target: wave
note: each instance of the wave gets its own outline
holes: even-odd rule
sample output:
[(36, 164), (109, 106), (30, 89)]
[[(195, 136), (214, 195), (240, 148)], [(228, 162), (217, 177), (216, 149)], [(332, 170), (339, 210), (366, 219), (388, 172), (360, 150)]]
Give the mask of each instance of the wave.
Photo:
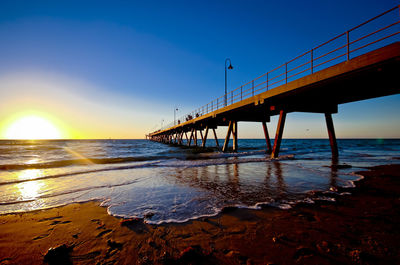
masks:
[(161, 167), (165, 167), (188, 168), (209, 166), (216, 165), (221, 165), (242, 163), (263, 162), (281, 160), (290, 160), (294, 159), (294, 155), (285, 155), (278, 158), (273, 159), (268, 157), (254, 158), (245, 158), (233, 159), (241, 155), (233, 154), (224, 154), (215, 155), (216, 158), (212, 158), (200, 160), (193, 160), (187, 161), (174, 159), (176, 160), (162, 161), (160, 160), (139, 164), (118, 166), (102, 168), (84, 170), (64, 173), (51, 175), (48, 175), (30, 179), (22, 179), (0, 182), (0, 186), (3, 185), (16, 184), (26, 182), (49, 179), (64, 177), (66, 177), (83, 174), (94, 173), (109, 171), (123, 170), (140, 168)]
[(106, 171), (107, 171), (130, 169), (148, 167), (152, 165), (153, 164), (159, 163), (161, 161), (153, 161), (155, 162), (144, 163), (146, 164), (133, 165), (114, 167), (104, 168), (100, 169), (86, 170), (71, 172), (59, 174), (52, 175), (48, 175), (40, 177), (29, 179), (22, 179), (3, 182), (0, 182), (0, 186), (3, 185), (16, 184), (26, 182), (41, 180), (56, 178), (65, 177), (83, 174), (94, 173)]
[(61, 160), (41, 163), (23, 164), (6, 164), (0, 165), (0, 170), (14, 170), (35, 169), (42, 169), (63, 167), (75, 165), (79, 165), (102, 164), (113, 164), (131, 162), (136, 162), (149, 161), (156, 160), (162, 158), (161, 156), (147, 156), (145, 157), (126, 157), (104, 158), (97, 158), (81, 159)]
[[(173, 223), (185, 223), (190, 221), (197, 220), (204, 218), (214, 217), (220, 214), (232, 211), (238, 209), (244, 209), (259, 210), (271, 207), (272, 208), (277, 208), (283, 210), (288, 210), (294, 207), (299, 204), (313, 204), (317, 201), (323, 201), (334, 202), (336, 201), (335, 197), (325, 196), (319, 195), (311, 198), (307, 197), (299, 199), (287, 200), (276, 200), (271, 197), (268, 201), (259, 202), (252, 204), (245, 204), (241, 203), (227, 204), (216, 207), (217, 206), (212, 207), (212, 212), (201, 214), (193, 215), (188, 217), (180, 218), (179, 217), (173, 218), (169, 217), (156, 220), (147, 219), (143, 214), (134, 215), (120, 214), (114, 213), (112, 210), (113, 205), (108, 202), (104, 202), (100, 205), (107, 208), (107, 213), (112, 216), (119, 218), (129, 219), (130, 218), (139, 218), (145, 223), (153, 225), (159, 225)], [(335, 194), (338, 196), (349, 195), (351, 193), (345, 192)]]
[(285, 155), (278, 158), (263, 157), (245, 158), (241, 158), (237, 156), (233, 155), (229, 156), (224, 156), (223, 153), (220, 157), (214, 158), (210, 158), (202, 160), (181, 161), (179, 160), (171, 161), (158, 164), (157, 166), (170, 167), (178, 167), (187, 168), (200, 167), (218, 165), (236, 164), (243, 163), (263, 162), (283, 160), (290, 160), (294, 159), (294, 155)]
[(254, 155), (256, 154), (265, 153), (265, 151), (254, 151), (252, 152), (230, 153), (219, 153), (221, 152), (214, 153), (208, 152), (210, 153), (189, 154), (183, 155), (178, 152), (174, 152), (178, 155), (162, 155), (146, 156), (124, 157), (98, 158), (77, 159), (61, 160), (46, 162), (39, 163), (19, 164), (6, 164), (0, 165), (0, 171), (34, 169), (40, 169), (57, 168), (78, 165), (88, 165), (97, 164), (101, 165), (108, 164), (114, 164), (134, 162), (139, 162), (159, 160), (161, 159), (166, 160), (176, 159), (185, 160), (197, 160), (217, 158), (234, 157)]
[(104, 188), (111, 188), (133, 184), (139, 181), (140, 180), (136, 179), (135, 180), (114, 184), (107, 184), (95, 186), (90, 186), (88, 187), (75, 189), (61, 192), (44, 195), (37, 196), (35, 199), (31, 199), (25, 200), (6, 202), (0, 202), (0, 206), (7, 205), (11, 205), (25, 203), (33, 202), (38, 200), (39, 199), (45, 199), (59, 196), (71, 194), (79, 192), (87, 191)]

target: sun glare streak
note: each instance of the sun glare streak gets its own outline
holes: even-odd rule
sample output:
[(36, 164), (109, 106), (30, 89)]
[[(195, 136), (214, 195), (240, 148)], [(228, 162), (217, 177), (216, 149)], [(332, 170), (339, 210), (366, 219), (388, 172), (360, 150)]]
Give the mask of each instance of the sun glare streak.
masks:
[(12, 123), (6, 130), (5, 135), (6, 139), (60, 139), (61, 135), (60, 131), (48, 120), (39, 116), (31, 115), (32, 116), (27, 116), (20, 118)]
[(82, 160), (87, 164), (96, 164), (94, 163), (89, 159), (77, 152), (68, 147), (64, 147), (64, 150), (68, 151), (67, 152), (75, 157), (76, 157)]

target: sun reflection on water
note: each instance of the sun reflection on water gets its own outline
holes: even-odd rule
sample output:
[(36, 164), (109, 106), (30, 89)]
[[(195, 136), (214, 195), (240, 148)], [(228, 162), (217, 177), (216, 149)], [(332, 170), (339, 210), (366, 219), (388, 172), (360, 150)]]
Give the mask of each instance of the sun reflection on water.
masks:
[(39, 169), (28, 169), (20, 173), (19, 178), (25, 180), (33, 179), (31, 180), (33, 181), (28, 181), (17, 184), (17, 187), (21, 195), (22, 199), (26, 200), (27, 199), (34, 199), (38, 197), (40, 192), (44, 185), (42, 181), (37, 181), (33, 180), (39, 178), (43, 176), (43, 172)]
[(37, 158), (33, 158), (29, 160), (25, 163), (28, 164), (34, 164), (38, 163), (39, 159)]

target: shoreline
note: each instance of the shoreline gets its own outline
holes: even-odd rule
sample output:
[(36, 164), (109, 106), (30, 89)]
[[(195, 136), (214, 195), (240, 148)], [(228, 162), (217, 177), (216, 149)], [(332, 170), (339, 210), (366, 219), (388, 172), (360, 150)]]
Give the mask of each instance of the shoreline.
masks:
[[(60, 204), (38, 209), (29, 210), (25, 211), (23, 210), (11, 212), (0, 213), (0, 217), (6, 215), (29, 213), (33, 213), (37, 211), (49, 210), (66, 206), (72, 204), (82, 204), (92, 202), (94, 202), (100, 206), (106, 208), (108, 214), (114, 217), (123, 219), (134, 218), (143, 219), (143, 222), (150, 225), (177, 224), (182, 224), (203, 218), (206, 218), (218, 216), (226, 208), (232, 208), (256, 210), (260, 210), (269, 207), (287, 210), (297, 206), (297, 204), (308, 203), (314, 204), (316, 200), (324, 200), (318, 197), (309, 198), (310, 194), (316, 195), (321, 195), (325, 198), (324, 193), (329, 193), (332, 191), (314, 190), (309, 190), (303, 194), (308, 194), (306, 199), (294, 201), (289, 201), (278, 203), (265, 201), (261, 201), (251, 205), (238, 204), (232, 205), (228, 205), (222, 208), (218, 208), (218, 211), (214, 213), (195, 216), (193, 217), (189, 217), (183, 220), (171, 219), (159, 221), (152, 221), (151, 218), (140, 217), (134, 216), (126, 217), (122, 215), (112, 214), (107, 204), (107, 200), (95, 199), (91, 199)], [(50, 178), (56, 178), (72, 175), (69, 173), (61, 174), (45, 176), (40, 178), (14, 181), (1, 183), (0, 185), (5, 184), (7, 185), (30, 181), (43, 180)], [(339, 188), (346, 189), (356, 187), (355, 183), (365, 177), (357, 173), (358, 171), (347, 173), (358, 178), (354, 180), (347, 180), (347, 184)], [(264, 161), (273, 161), (290, 160), (294, 158), (294, 155), (282, 155), (277, 159), (261, 158)], [(22, 201), (17, 201), (8, 203), (4, 203), (4, 205), (10, 205), (36, 201), (33, 198), (32, 200)], [(217, 165), (233, 164), (237, 163), (237, 161), (229, 161)], [(95, 170), (93, 171), (84, 171), (84, 173), (100, 172), (103, 170)], [(358, 167), (356, 168), (368, 170), (370, 167)], [(333, 197), (340, 195), (333, 191)], [(254, 161), (244, 161), (243, 163), (251, 163)], [(347, 164), (337, 166), (345, 166), (347, 169)], [(260, 158), (256, 158), (257, 162)], [(331, 166), (323, 166), (327, 168)], [(196, 165), (192, 167), (197, 167)], [(152, 164), (153, 162), (148, 163)]]
[(391, 264), (400, 263), (400, 230), (398, 226), (400, 222), (400, 164), (373, 167), (368, 171), (354, 172), (365, 177), (355, 182), (355, 188), (340, 188), (339, 192), (351, 192), (350, 195), (337, 196), (335, 202), (317, 201), (313, 204), (299, 203), (287, 210), (266, 206), (256, 209), (229, 207), (212, 217), (202, 217), (182, 223), (165, 223), (157, 225), (144, 223), (142, 219), (122, 219), (108, 214), (106, 208), (99, 206), (100, 202), (77, 203), (48, 209), (29, 212), (0, 215), (0, 264), (42, 264), (48, 249), (56, 247), (57, 254), (53, 260), (46, 256), (49, 264), (92, 264), (97, 262), (115, 264), (239, 264), (352, 264), (356, 263), (371, 264), (382, 263)]

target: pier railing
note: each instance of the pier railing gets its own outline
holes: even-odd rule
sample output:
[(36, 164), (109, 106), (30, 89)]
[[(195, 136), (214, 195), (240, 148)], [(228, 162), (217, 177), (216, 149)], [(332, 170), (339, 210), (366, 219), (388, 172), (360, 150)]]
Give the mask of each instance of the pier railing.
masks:
[(400, 26), (400, 6), (395, 7), (352, 28), (290, 60), (268, 72), (230, 91), (218, 98), (204, 105), (181, 117), (175, 121), (162, 127), (160, 130), (166, 129), (178, 124), (178, 122), (183, 123), (189, 120), (197, 118), (214, 111), (225, 107), (258, 94), (303, 77), (350, 59), (399, 40)]

